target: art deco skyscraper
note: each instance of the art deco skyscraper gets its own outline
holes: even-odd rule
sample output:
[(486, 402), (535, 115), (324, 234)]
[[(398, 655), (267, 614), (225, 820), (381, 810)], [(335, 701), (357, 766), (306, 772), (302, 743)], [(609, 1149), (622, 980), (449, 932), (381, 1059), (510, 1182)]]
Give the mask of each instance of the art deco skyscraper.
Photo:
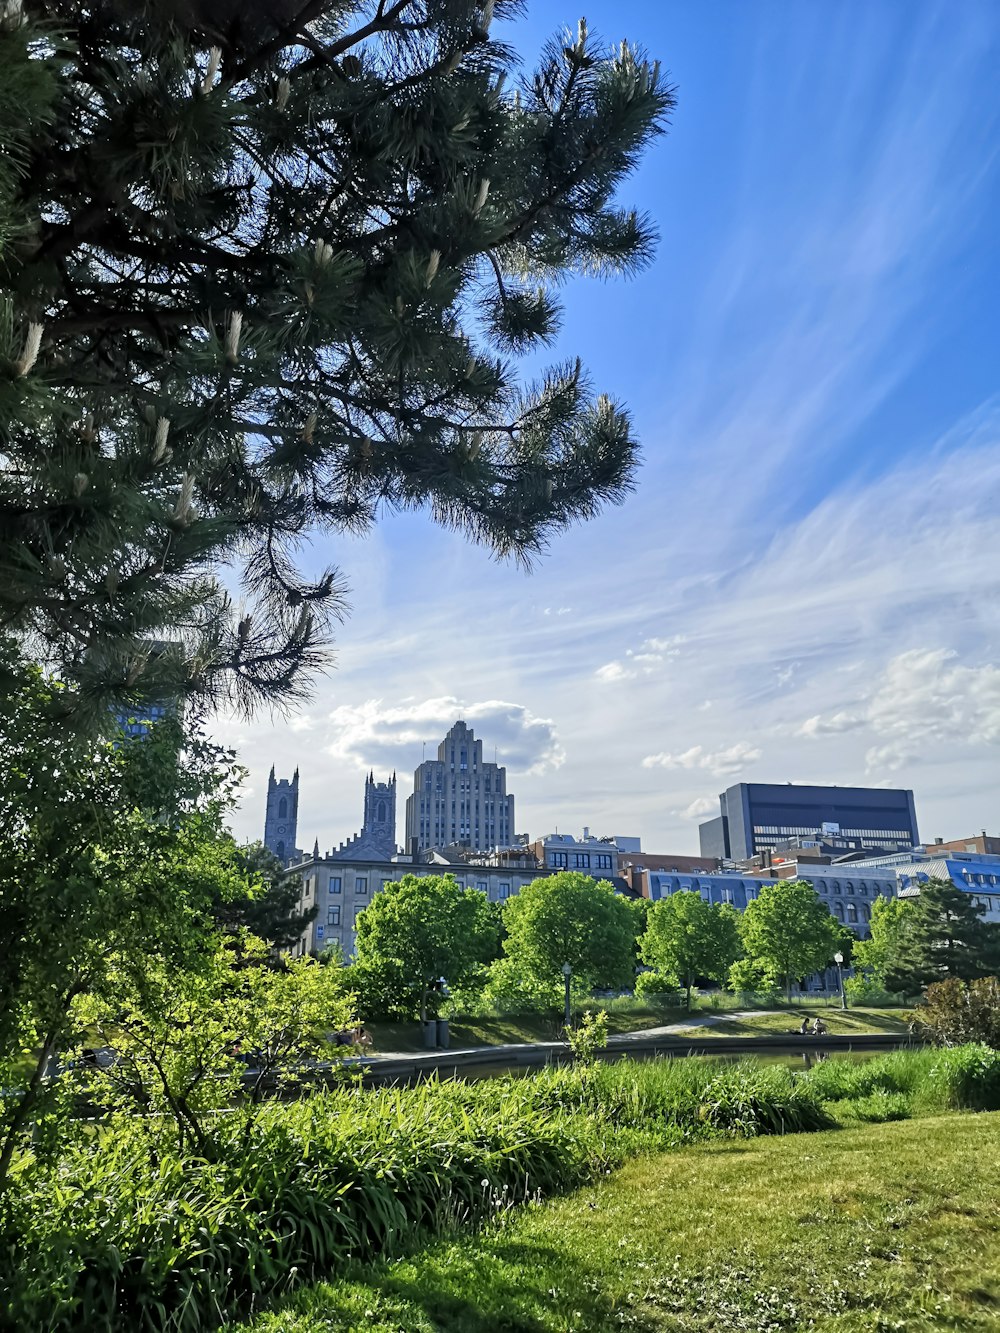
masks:
[(413, 795), (406, 802), (406, 852), (458, 844), (477, 851), (510, 846), (514, 838), (514, 797), (506, 792), (506, 768), (495, 763), (483, 761), (483, 745), (463, 721), (457, 721), (438, 748), (437, 759), (426, 760), (415, 770)]

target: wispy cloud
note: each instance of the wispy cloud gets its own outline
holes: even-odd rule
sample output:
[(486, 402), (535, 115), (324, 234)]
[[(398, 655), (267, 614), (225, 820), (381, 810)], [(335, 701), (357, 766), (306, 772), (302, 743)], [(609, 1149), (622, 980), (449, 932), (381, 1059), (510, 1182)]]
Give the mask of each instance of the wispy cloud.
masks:
[(641, 760), (643, 768), (692, 769), (705, 769), (719, 776), (731, 774), (744, 770), (760, 758), (762, 752), (758, 747), (740, 742), (725, 749), (714, 751), (705, 751), (701, 745), (696, 745), (679, 754), (661, 753), (646, 756)]

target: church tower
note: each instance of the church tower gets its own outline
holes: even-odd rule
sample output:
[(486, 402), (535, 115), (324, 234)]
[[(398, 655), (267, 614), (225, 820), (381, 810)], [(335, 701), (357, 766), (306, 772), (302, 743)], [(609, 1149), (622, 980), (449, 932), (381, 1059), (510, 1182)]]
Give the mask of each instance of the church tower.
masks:
[(396, 851), (395, 832), (396, 790), (396, 773), (385, 783), (376, 783), (371, 771), (365, 785), (364, 817), (361, 836), (368, 846), (383, 848), (385, 857), (391, 857)]
[(286, 779), (276, 780), (274, 767), (271, 767), (268, 783), (263, 844), (270, 849), (283, 864), (289, 862), (296, 850), (297, 821), (299, 786), (299, 771), (297, 767), (290, 782)]

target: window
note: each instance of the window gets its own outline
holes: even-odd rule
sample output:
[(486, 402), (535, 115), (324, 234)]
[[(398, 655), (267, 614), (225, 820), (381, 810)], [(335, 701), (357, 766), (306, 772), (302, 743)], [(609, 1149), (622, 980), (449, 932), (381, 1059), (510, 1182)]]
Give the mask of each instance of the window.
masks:
[(578, 854), (580, 853), (574, 855), (574, 866), (577, 868), (590, 868), (590, 857), (589, 853)]
[(483, 892), (488, 892), (488, 881), (477, 881), (477, 889)]
[(510, 895), (510, 882), (503, 882), (499, 884), (499, 897), (502, 899), (507, 899)]
[(842, 886), (839, 880), (834, 880), (830, 882), (832, 891), (835, 895), (842, 895)]
[(339, 926), (341, 918), (341, 910), (339, 905), (328, 907), (327, 924), (331, 926)]
[(849, 880), (846, 883), (846, 890), (849, 895), (854, 895), (855, 891), (855, 887), (853, 881)]
[(844, 919), (844, 913), (843, 904), (839, 902), (835, 902), (833, 905), (834, 914), (838, 920), (843, 921)]
[(368, 889), (368, 881), (366, 876), (357, 876), (355, 880), (355, 895), (367, 895)]
[(596, 864), (598, 869), (612, 869), (612, 857), (607, 854), (598, 854), (596, 858)]
[(342, 882), (340, 877), (331, 876), (329, 880), (328, 891), (331, 894), (340, 894), (342, 891)]
[(564, 852), (554, 852), (549, 854), (550, 864), (555, 867), (564, 868), (568, 867), (568, 854)]
[(858, 919), (858, 911), (855, 903), (849, 903), (847, 906), (847, 921), (850, 923), (857, 923)]
[(279, 802), (278, 811), (278, 815), (279, 819), (284, 819), (287, 817), (288, 809), (288, 804), (287, 799), (283, 797)]

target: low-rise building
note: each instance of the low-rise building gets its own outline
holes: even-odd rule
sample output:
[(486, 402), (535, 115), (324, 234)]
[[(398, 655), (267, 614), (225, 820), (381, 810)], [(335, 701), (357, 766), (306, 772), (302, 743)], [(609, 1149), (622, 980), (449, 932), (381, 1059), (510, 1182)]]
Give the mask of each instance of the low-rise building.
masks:
[(596, 837), (585, 827), (581, 839), (569, 834), (553, 833), (528, 844), (540, 866), (552, 870), (575, 870), (587, 873), (599, 878), (613, 878), (619, 875), (619, 849), (614, 841)]
[[(892, 872), (858, 874), (854, 866), (800, 865), (789, 863), (789, 874), (783, 878), (806, 880), (810, 883), (836, 920), (846, 925), (863, 939), (870, 934), (871, 905), (877, 897), (896, 897), (896, 879)], [(742, 912), (748, 903), (758, 897), (763, 886), (774, 882), (774, 877), (749, 875), (724, 871), (697, 873), (646, 871), (649, 890), (647, 896), (654, 902), (682, 890), (699, 892), (704, 900), (716, 904), (727, 903)]]
[(932, 879), (947, 880), (955, 887), (970, 894), (983, 910), (983, 919), (990, 922), (1000, 922), (1000, 856), (961, 852), (956, 852), (944, 857), (931, 857), (900, 866), (896, 870), (898, 892), (901, 897), (919, 896), (921, 885)]

